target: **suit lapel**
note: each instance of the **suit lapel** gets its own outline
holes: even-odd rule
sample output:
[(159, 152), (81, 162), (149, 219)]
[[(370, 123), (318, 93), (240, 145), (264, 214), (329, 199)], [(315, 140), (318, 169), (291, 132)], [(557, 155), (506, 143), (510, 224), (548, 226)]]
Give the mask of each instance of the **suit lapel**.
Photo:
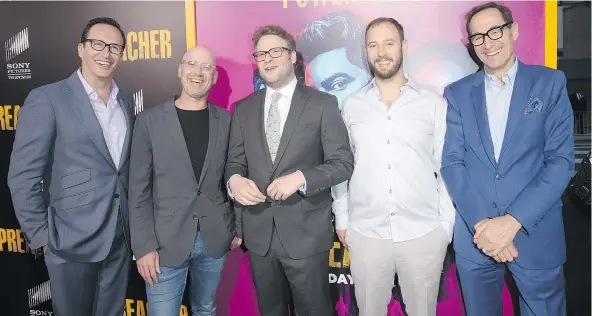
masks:
[(510, 105), (510, 109), (508, 115), (506, 128), (500, 156), (500, 162), (511, 141), (520, 120), (524, 115), (523, 111), (527, 103), (527, 99), (529, 94), (532, 83), (527, 74), (526, 65), (517, 61), (519, 63), (515, 79)]
[(487, 113), (485, 94), (485, 89), (483, 77), (482, 73), (477, 75), (479, 81), (473, 88), (471, 94), (474, 107), (475, 114), (480, 136), (488, 158), (492, 165), (496, 167), (493, 145)]
[(290, 107), (288, 115), (283, 130), (279, 145), (274, 164), (273, 163), (272, 174), (276, 170), (279, 163), (284, 153), (294, 131), (294, 130), (305, 107), (308, 96), (303, 90), (302, 86), (299, 84), (295, 88)]
[(174, 151), (178, 155), (171, 155), (174, 157), (179, 157), (180, 163), (184, 164), (187, 169), (185, 170), (191, 170), (190, 175), (193, 180), (194, 185), (197, 191), (198, 189), (198, 184), (193, 171), (193, 167), (191, 161), (183, 133), (177, 113), (174, 101), (174, 99), (165, 105), (165, 117), (167, 129), (170, 134), (172, 140), (172, 144)]
[(76, 72), (67, 79), (67, 86), (65, 89), (68, 94), (69, 100), (69, 104), (73, 111), (79, 119), (88, 135), (99, 151), (112, 166), (113, 168), (117, 169), (110, 154), (103, 135), (102, 129), (90, 102), (90, 101), (85, 89)]
[(126, 99), (122, 97), (121, 92), (118, 96), (118, 102), (121, 108), (126, 120), (126, 124), (127, 128), (123, 146), (121, 154), (120, 161), (118, 169), (120, 169), (129, 156), (129, 150), (130, 146), (129, 145), (131, 141), (131, 135), (133, 130), (132, 119), (130, 111), (129, 112), (130, 107)]
[(198, 184), (198, 189), (201, 188), (202, 182), (203, 184), (203, 179), (207, 171), (211, 158), (215, 154), (217, 141), (219, 133), (220, 122), (219, 121), (219, 114), (218, 110), (215, 106), (208, 102), (209, 112), (209, 125), (208, 146)]

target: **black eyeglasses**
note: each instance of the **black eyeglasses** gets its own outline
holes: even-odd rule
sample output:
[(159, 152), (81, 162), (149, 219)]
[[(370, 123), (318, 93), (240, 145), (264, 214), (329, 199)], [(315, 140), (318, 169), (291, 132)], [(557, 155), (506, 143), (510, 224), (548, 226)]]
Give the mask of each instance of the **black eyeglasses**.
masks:
[(268, 54), (273, 58), (278, 58), (283, 55), (282, 54), (284, 50), (289, 52), (293, 51), (291, 49), (284, 47), (276, 47), (266, 51), (259, 51), (252, 54), (256, 61), (260, 62), (265, 60), (267, 54)]
[(495, 40), (500, 39), (503, 35), (503, 28), (504, 28), (513, 24), (513, 21), (504, 24), (500, 26), (493, 27), (486, 32), (488, 33), (478, 33), (474, 34), (469, 37), (469, 40), (473, 46), (478, 46), (482, 45), (485, 41), (485, 36), (489, 37), (491, 40)]
[(93, 49), (97, 51), (103, 51), (107, 46), (109, 47), (109, 51), (114, 54), (120, 55), (124, 52), (124, 47), (122, 45), (111, 43), (113, 44), (108, 44), (101, 40), (95, 39), (88, 39), (81, 41), (81, 43), (90, 42)]

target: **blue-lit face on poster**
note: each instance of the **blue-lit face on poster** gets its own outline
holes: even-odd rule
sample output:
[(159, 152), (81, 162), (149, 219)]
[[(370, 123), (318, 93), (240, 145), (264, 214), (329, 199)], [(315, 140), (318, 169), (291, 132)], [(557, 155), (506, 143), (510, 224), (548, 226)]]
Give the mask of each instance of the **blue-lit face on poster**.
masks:
[(366, 85), (372, 77), (367, 66), (364, 48), (364, 38), (365, 24), (364, 20), (346, 11), (332, 13), (306, 24), (297, 40), (297, 48), (304, 56), (307, 66), (311, 85), (321, 91), (337, 96), (340, 110), (346, 98)]
[(351, 63), (347, 57), (347, 47), (341, 47), (320, 54), (311, 61), (308, 66), (312, 81), (313, 86), (320, 90), (331, 94), (337, 97), (340, 109), (342, 108), (344, 100), (350, 95), (366, 85), (369, 79), (368, 71), (363, 67), (357, 66)]

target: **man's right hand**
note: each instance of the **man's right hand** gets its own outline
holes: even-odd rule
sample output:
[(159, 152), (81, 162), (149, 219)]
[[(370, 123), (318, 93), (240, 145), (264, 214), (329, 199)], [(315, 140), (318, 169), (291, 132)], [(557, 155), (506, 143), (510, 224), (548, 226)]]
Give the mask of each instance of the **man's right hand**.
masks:
[(336, 230), (336, 232), (340, 241), (344, 246), (344, 247), (349, 248), (345, 240), (346, 240), (346, 236), (347, 230)]
[(144, 280), (151, 285), (152, 287), (154, 283), (158, 283), (157, 273), (159, 274), (161, 273), (159, 265), (159, 258), (158, 251), (154, 250), (144, 256), (136, 261), (138, 271)]
[(229, 180), (228, 184), (235, 201), (245, 206), (249, 206), (256, 205), (260, 203), (265, 202), (266, 198), (260, 191), (256, 185), (252, 180), (245, 178), (239, 175), (233, 175)]

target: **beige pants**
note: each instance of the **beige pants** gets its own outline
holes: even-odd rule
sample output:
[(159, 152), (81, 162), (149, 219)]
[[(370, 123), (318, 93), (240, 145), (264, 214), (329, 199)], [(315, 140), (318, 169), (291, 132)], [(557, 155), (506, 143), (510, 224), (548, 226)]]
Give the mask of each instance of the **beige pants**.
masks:
[(387, 306), (391, 300), (394, 277), (397, 274), (408, 316), (436, 316), (436, 306), (443, 261), (445, 257), (448, 241), (447, 234), (441, 225), (437, 228), (425, 235), (412, 240), (394, 243), (390, 240), (370, 238), (363, 235), (350, 227), (347, 231), (346, 241), (349, 246), (351, 264), (350, 269), (354, 282), (356, 298), (360, 316), (384, 316), (387, 312)]

